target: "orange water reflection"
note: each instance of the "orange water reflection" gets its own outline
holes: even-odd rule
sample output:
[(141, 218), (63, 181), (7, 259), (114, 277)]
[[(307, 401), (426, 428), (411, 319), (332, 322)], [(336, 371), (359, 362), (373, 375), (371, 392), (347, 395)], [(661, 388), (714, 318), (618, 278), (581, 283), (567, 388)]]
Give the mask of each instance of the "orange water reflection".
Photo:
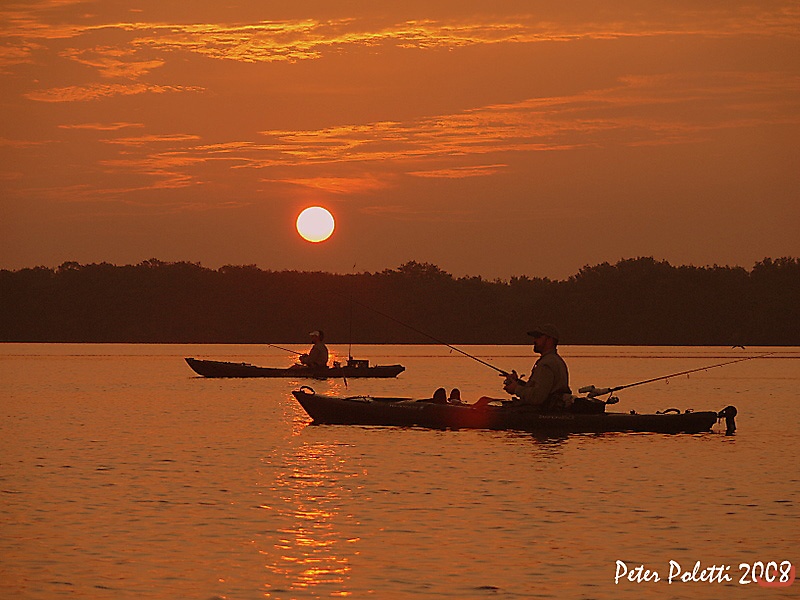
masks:
[(279, 472), (271, 485), (273, 493), (283, 501), (281, 506), (271, 507), (280, 519), (270, 545), (259, 551), (268, 560), (265, 566), (271, 575), (265, 585), (266, 597), (277, 597), (288, 591), (318, 589), (327, 595), (344, 597), (352, 595), (347, 588), (351, 566), (351, 557), (357, 554), (358, 536), (348, 536), (346, 530), (354, 525), (352, 516), (341, 513), (342, 499), (352, 491), (360, 474), (351, 469), (352, 462), (341, 451), (347, 447), (341, 444), (300, 441), (279, 458), (285, 461), (285, 468)]
[[(291, 423), (292, 436), (297, 438), (312, 420), (305, 411), (294, 398), (291, 393), (288, 393), (284, 407), (284, 415), (286, 422)], [(349, 394), (347, 381), (344, 379), (328, 379), (315, 386), (313, 381), (299, 380), (288, 381), (294, 390), (299, 389), (302, 385), (328, 395), (341, 396), (346, 396)]]

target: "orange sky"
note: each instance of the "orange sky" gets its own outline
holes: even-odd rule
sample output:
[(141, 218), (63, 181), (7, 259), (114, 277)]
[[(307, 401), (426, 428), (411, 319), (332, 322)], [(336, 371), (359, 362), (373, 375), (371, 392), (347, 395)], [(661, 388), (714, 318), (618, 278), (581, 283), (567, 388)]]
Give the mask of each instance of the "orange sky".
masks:
[[(433, 263), (455, 275), (568, 277), (584, 265), (648, 255), (677, 264), (751, 266), (763, 257), (800, 256), (800, 4), (796, 1), (684, 0), (454, 1), (297, 0), (290, 2), (199, 0), (6, 1), (0, 7), (0, 158), (0, 269), (58, 265), (65, 261), (129, 264), (148, 259), (200, 262), (212, 269), (226, 264), (253, 264), (272, 270), (380, 271), (410, 260)], [(300, 210), (315, 203), (329, 208), (338, 221), (334, 236), (320, 245), (302, 241), (293, 227)]]

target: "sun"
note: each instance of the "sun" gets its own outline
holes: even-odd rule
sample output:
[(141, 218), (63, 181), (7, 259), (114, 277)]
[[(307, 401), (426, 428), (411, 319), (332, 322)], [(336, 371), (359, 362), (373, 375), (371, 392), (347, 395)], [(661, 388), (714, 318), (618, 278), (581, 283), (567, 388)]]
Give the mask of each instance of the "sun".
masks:
[(297, 218), (296, 225), (297, 230), (301, 237), (308, 241), (316, 243), (321, 242), (327, 239), (332, 235), (335, 225), (333, 216), (327, 209), (317, 206), (313, 206), (303, 210)]

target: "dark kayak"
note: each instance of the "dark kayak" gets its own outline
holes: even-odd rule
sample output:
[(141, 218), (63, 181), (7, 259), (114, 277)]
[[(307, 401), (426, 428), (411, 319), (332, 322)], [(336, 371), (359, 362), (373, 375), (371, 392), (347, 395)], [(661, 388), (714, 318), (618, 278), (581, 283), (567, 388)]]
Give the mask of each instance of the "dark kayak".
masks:
[(435, 403), (432, 399), (416, 400), (408, 398), (371, 397), (367, 396), (340, 397), (317, 394), (306, 385), (298, 390), (292, 393), (316, 424), (376, 425), (389, 426), (414, 426), (437, 429), (458, 429), (463, 428), (501, 430), (515, 430), (543, 434), (626, 432), (693, 433), (709, 431), (720, 418), (727, 417), (728, 432), (733, 433), (736, 408), (730, 407), (719, 413), (713, 411), (679, 412), (673, 408), (662, 413), (648, 414), (604, 412), (604, 407), (594, 414), (566, 413), (543, 414), (522, 406), (492, 406), (474, 407), (467, 404)]
[(199, 375), (209, 378), (238, 378), (251, 377), (274, 378), (313, 378), (317, 379), (334, 378), (388, 378), (395, 377), (406, 369), (401, 365), (381, 365), (369, 366), (368, 360), (352, 360), (344, 365), (325, 368), (312, 368), (301, 366), (286, 368), (279, 368), (261, 367), (246, 363), (240, 363), (184, 358), (189, 366)]

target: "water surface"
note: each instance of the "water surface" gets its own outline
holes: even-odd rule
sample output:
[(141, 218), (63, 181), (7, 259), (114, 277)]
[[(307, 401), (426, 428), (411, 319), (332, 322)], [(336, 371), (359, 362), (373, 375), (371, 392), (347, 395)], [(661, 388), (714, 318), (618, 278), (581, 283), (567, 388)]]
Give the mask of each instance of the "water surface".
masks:
[[(243, 361), (266, 366), (289, 366), (289, 354), (265, 346), (5, 344), (0, 353), (0, 597), (26, 599), (75, 598), (211, 599), (302, 598), (796, 598), (800, 587), (767, 589), (739, 583), (739, 563), (799, 561), (800, 445), (797, 440), (800, 348), (563, 347), (574, 385), (615, 386), (776, 350), (775, 355), (624, 390), (616, 410), (719, 409), (733, 403), (739, 410), (737, 435), (727, 438), (721, 425), (702, 435), (610, 434), (544, 439), (521, 433), (311, 425), (290, 392), (305, 383), (324, 393), (427, 396), (437, 387), (459, 387), (466, 402), (486, 394), (502, 396), (501, 379), (494, 371), (442, 346), (357, 346), (352, 354), (379, 364), (403, 363), (408, 370), (393, 380), (361, 380), (201, 379), (184, 364), (183, 356)], [(501, 368), (528, 372), (534, 358), (528, 346), (464, 346), (465, 351)], [(728, 565), (732, 581), (666, 583), (671, 560), (690, 570), (699, 559), (702, 568)], [(618, 560), (660, 573), (660, 582), (614, 582)], [(349, 347), (332, 345), (336, 358), (346, 358)]]

